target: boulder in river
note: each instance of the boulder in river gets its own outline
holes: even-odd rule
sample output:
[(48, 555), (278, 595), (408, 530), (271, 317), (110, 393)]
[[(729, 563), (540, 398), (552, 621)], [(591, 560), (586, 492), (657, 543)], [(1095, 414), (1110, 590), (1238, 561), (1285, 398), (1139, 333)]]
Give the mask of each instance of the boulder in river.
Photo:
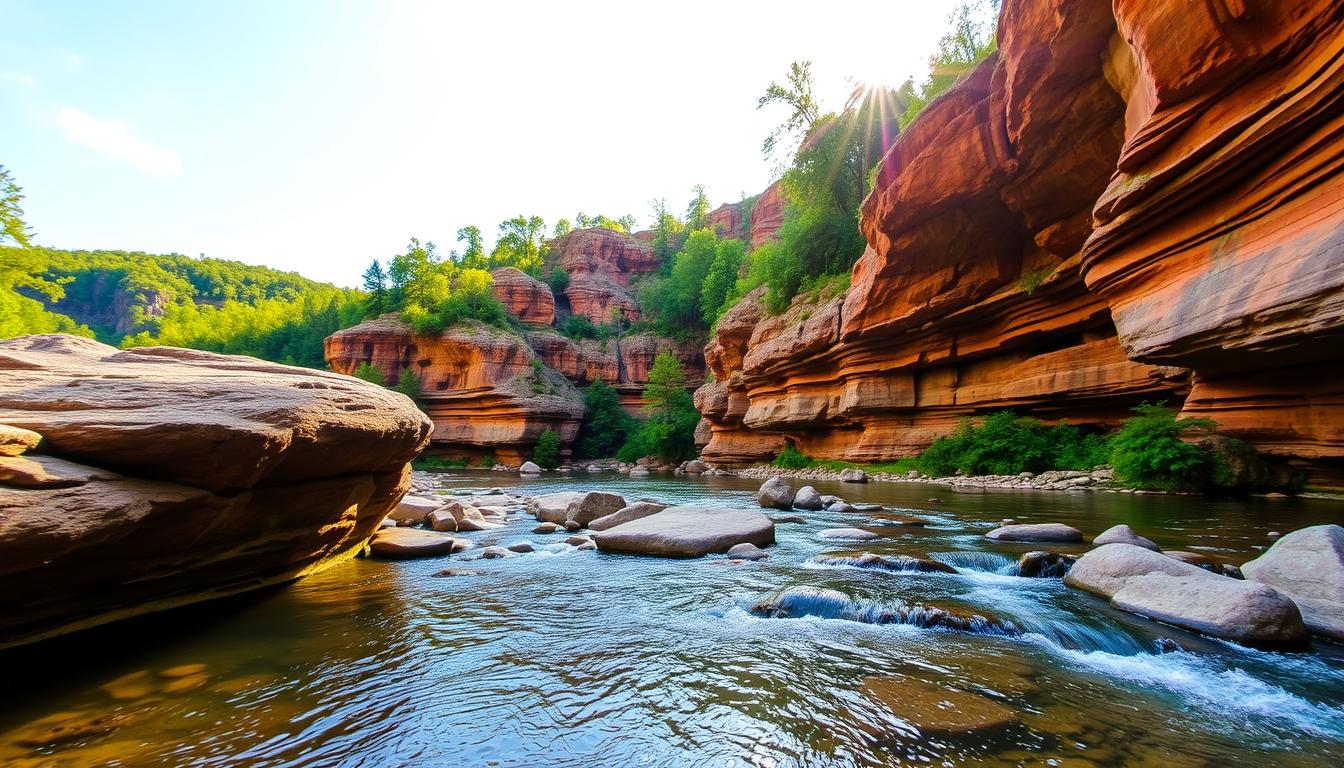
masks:
[(383, 559), (410, 559), (445, 555), (463, 548), (457, 539), (434, 532), (419, 529), (398, 527), (379, 529), (371, 539), (369, 544), (372, 557)]
[(819, 534), (822, 538), (864, 541), (880, 538), (879, 534), (858, 528), (846, 527), (821, 530)]
[(601, 492), (588, 492), (570, 502), (566, 511), (566, 521), (576, 521), (580, 526), (586, 526), (594, 520), (614, 513), (626, 507), (627, 503), (623, 497), (615, 493)]
[[(0, 647), (24, 643), (113, 620), (282, 583), (316, 571), (361, 549), (410, 487), (410, 462), (429, 440), (432, 424), (405, 396), (352, 377), (242, 357), (166, 347), (119, 350), (84, 337), (38, 335), (0, 341), (0, 423), (41, 435), (40, 453), (13, 457), (59, 480), (59, 486), (31, 487), (0, 481), (0, 559), (5, 574), (0, 623)], [(26, 444), (22, 433), (6, 432), (6, 445)]]
[(1289, 596), (1300, 609), (1306, 626), (1315, 634), (1337, 641), (1344, 641), (1344, 527), (1337, 525), (1319, 525), (1293, 531), (1281, 537), (1261, 556), (1244, 564), (1241, 569), (1246, 579), (1271, 586)]
[(794, 508), (813, 511), (822, 509), (822, 500), (820, 494), (811, 486), (804, 486), (798, 490), (794, 496), (793, 503)]
[(994, 540), (1020, 542), (1057, 542), (1062, 543), (1083, 542), (1082, 533), (1073, 527), (1058, 523), (1037, 523), (1035, 524), (1022, 524), (1002, 526), (988, 532), (984, 536)]
[(735, 545), (728, 550), (726, 554), (729, 559), (756, 561), (768, 558), (768, 553), (753, 544), (744, 542), (740, 544)]
[(456, 532), (458, 529), (458, 520), (448, 509), (439, 509), (430, 513), (425, 521), (429, 528), (438, 532)]
[(1076, 561), (1076, 557), (1048, 551), (1031, 551), (1023, 554), (1018, 561), (1018, 576), (1033, 578), (1058, 578), (1064, 576), (1070, 569)]
[(629, 477), (634, 478), (646, 478), (650, 476), (650, 471), (647, 467), (641, 466), (635, 466), (630, 469), (629, 473)]
[(794, 498), (794, 493), (790, 485), (782, 478), (778, 476), (772, 476), (761, 485), (755, 497), (762, 508), (771, 508), (785, 510), (793, 510)]
[(858, 602), (838, 590), (808, 586), (796, 586), (764, 597), (753, 606), (752, 613), (768, 618), (789, 618), (810, 617), (836, 619), (872, 624), (900, 624), (929, 629), (942, 629), (979, 634), (990, 634), (1004, 636), (1016, 636), (1022, 634), (1015, 625), (990, 617), (933, 606)]
[(841, 482), (852, 483), (866, 483), (868, 479), (866, 474), (863, 470), (856, 468), (847, 468), (841, 471), (840, 476)]
[(904, 555), (896, 555), (884, 556), (866, 552), (858, 555), (846, 554), (822, 554), (810, 558), (808, 562), (820, 565), (849, 567), (896, 572), (924, 572), (957, 573), (956, 569), (949, 565), (935, 560)]
[(526, 476), (540, 475), (542, 471), (541, 467), (532, 461), (527, 461), (522, 464), (519, 469), (519, 474)]
[(596, 519), (589, 523), (588, 528), (594, 531), (605, 530), (627, 522), (651, 515), (666, 509), (669, 505), (656, 502), (642, 501), (637, 501), (622, 508), (611, 514)]
[(1183, 628), (1250, 646), (1280, 649), (1299, 649), (1309, 644), (1309, 635), (1297, 605), (1284, 594), (1264, 584), (1228, 578), (1197, 569), (1196, 573), (1177, 576), (1158, 572), (1130, 578), (1110, 600), (1115, 607)]
[(1128, 579), (1156, 572), (1177, 576), (1208, 573), (1194, 566), (1171, 558), (1163, 554), (1130, 544), (1114, 543), (1091, 550), (1079, 558), (1064, 577), (1064, 584), (1109, 599), (1124, 586)]
[(565, 529), (561, 525), (551, 522), (544, 522), (539, 524), (532, 529), (532, 533), (537, 534), (551, 534)]
[(527, 503), (527, 509), (538, 521), (553, 523), (564, 523), (570, 503), (581, 498), (584, 494), (580, 492), (560, 492), (556, 493), (546, 494), (535, 496)]
[(408, 495), (403, 497), (394, 509), (389, 513), (388, 517), (400, 523), (408, 525), (418, 525), (424, 523), (429, 514), (439, 508), (442, 504), (438, 500)]
[(1125, 524), (1116, 524), (1093, 539), (1093, 546), (1101, 546), (1112, 543), (1125, 543), (1156, 551), (1161, 550), (1154, 542), (1138, 534), (1129, 526)]
[(747, 542), (760, 546), (767, 546), (775, 542), (774, 523), (760, 512), (721, 507), (697, 506), (674, 506), (646, 517), (624, 523), (593, 535), (597, 547), (603, 551), (671, 557), (696, 557), (711, 553), (722, 553), (739, 543)]

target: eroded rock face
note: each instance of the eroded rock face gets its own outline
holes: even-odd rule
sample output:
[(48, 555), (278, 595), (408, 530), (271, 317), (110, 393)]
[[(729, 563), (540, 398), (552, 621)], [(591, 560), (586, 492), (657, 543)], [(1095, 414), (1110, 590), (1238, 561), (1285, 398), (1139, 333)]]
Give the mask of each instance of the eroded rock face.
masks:
[(506, 310), (525, 324), (534, 326), (545, 327), (551, 326), (555, 319), (555, 307), (554, 296), (547, 285), (513, 267), (507, 267), (491, 271), (493, 282), (491, 288), (492, 295), (503, 304)]
[(41, 434), (40, 451), (4, 459), (12, 474), (42, 481), (13, 484), (0, 479), (0, 569), (6, 588), (0, 596), (0, 646), (30, 641), (125, 617), (252, 589), (292, 579), (358, 550), (409, 487), (409, 462), (428, 441), (431, 425), (402, 395), (348, 377), (235, 356), (161, 347), (121, 351), (88, 339), (50, 334), (0, 342), (0, 423)]
[(395, 382), (404, 370), (411, 370), (420, 381), (423, 408), (434, 423), (432, 450), (474, 458), (493, 454), (499, 461), (520, 464), (531, 456), (531, 448), (547, 428), (558, 432), (564, 456), (576, 435), (584, 412), (580, 396), (566, 378), (532, 362), (538, 359), (527, 341), (512, 334), (475, 323), (459, 324), (437, 336), (418, 336), (393, 313), (332, 334), (325, 342), (326, 359), (333, 370), (349, 374), (366, 361), (381, 370), (388, 382)]
[[(705, 353), (721, 390), (704, 456), (722, 464), (767, 458), (784, 435), (810, 456), (861, 461), (910, 455), (952, 429), (960, 417), (1003, 408), (1110, 428), (1140, 401), (1163, 400), (1219, 422), (1224, 431), (1329, 485), (1344, 476), (1344, 381), (1337, 351), (1344, 327), (1344, 176), (1336, 157), (1344, 130), (1344, 96), (1334, 63), (1344, 49), (1344, 18), (1328, 0), (1291, 4), (1254, 0), (1224, 14), (1202, 6), (1186, 18), (1184, 6), (1096, 0), (1006, 0), (1001, 11), (997, 53), (925, 110), (879, 163), (875, 188), (862, 207), (861, 226), (868, 243), (842, 301), (811, 304), (802, 298), (781, 318), (762, 317), (753, 305), (726, 314)], [(753, 213), (753, 226), (762, 221), (763, 198)]]

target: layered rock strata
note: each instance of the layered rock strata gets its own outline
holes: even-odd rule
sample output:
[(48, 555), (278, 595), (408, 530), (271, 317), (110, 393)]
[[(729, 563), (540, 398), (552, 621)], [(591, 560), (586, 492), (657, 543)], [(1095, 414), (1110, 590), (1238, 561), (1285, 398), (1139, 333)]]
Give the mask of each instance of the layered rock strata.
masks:
[(1344, 482), (1344, 394), (1339, 341), (1344, 324), (1344, 13), (1336, 3), (1251, 1), (1226, 11), (1098, 0), (1007, 0), (1002, 8), (996, 53), (924, 111), (883, 157), (860, 220), (868, 245), (845, 296), (813, 304), (801, 297), (783, 316), (767, 317), (753, 295), (722, 319), (705, 355), (716, 380), (696, 397), (708, 421), (706, 458), (730, 463), (766, 458), (790, 440), (815, 457), (872, 460), (914, 454), (966, 416), (1004, 408), (1080, 424), (1112, 427), (1138, 402), (1163, 400), (1219, 422), (1221, 429), (1320, 482)]
[(160, 347), (121, 351), (85, 338), (51, 335), (0, 341), (0, 419), (6, 447), (0, 462), (0, 647), (32, 641), (130, 616), (259, 588), (307, 574), (360, 548), (409, 487), (409, 462), (428, 441), (431, 425), (404, 396), (349, 377), (213, 353)]

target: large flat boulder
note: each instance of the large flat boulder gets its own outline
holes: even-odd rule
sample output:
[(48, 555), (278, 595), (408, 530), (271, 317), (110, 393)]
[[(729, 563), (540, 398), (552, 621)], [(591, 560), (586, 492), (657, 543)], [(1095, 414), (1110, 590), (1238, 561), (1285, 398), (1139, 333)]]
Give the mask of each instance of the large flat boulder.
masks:
[(1266, 585), (1224, 577), (1197, 568), (1195, 573), (1175, 576), (1160, 571), (1130, 578), (1110, 600), (1115, 607), (1193, 631), (1255, 647), (1293, 649), (1305, 647), (1309, 642), (1309, 634), (1296, 604), (1285, 595)]
[(469, 543), (444, 534), (421, 529), (405, 528), (383, 528), (376, 532), (370, 542), (371, 553), (375, 558), (390, 559), (411, 559), (446, 555), (467, 548)]
[(1268, 585), (1284, 593), (1296, 603), (1308, 628), (1314, 633), (1336, 641), (1344, 642), (1344, 527), (1337, 525), (1318, 525), (1294, 531), (1280, 538), (1261, 556), (1244, 564), (1241, 570), (1246, 579)]
[(1081, 542), (1083, 537), (1081, 532), (1070, 526), (1058, 523), (1040, 523), (1036, 524), (1014, 524), (1001, 526), (985, 534), (986, 538), (1003, 541), (1022, 542), (1049, 542), (1066, 543)]
[(533, 515), (539, 522), (562, 523), (566, 520), (566, 516), (570, 503), (582, 498), (584, 494), (580, 492), (558, 492), (535, 496), (527, 503), (527, 511)]
[(593, 538), (601, 551), (671, 557), (696, 557), (711, 553), (722, 553), (743, 542), (763, 547), (773, 544), (775, 540), (774, 523), (760, 512), (722, 507), (692, 506), (675, 506), (654, 514), (595, 533)]
[(1199, 568), (1145, 548), (1125, 543), (1113, 543), (1091, 550), (1078, 559), (1064, 577), (1064, 583), (1068, 586), (1088, 592), (1108, 599), (1121, 590), (1129, 579), (1153, 573), (1162, 573), (1174, 576), (1182, 576), (1208, 573)]
[(24, 453), (13, 483), (0, 482), (0, 647), (23, 643), (122, 618), (284, 582), (357, 552), (409, 487), (409, 462), (428, 441), (431, 424), (406, 397), (352, 377), (232, 356), (172, 348), (120, 350), (78, 336), (44, 335), (0, 341), (0, 423), (41, 434), (40, 454)]
[(623, 497), (617, 494), (606, 492), (589, 492), (570, 502), (567, 508), (565, 520), (574, 521), (585, 527), (594, 520), (613, 514), (626, 507), (627, 503)]

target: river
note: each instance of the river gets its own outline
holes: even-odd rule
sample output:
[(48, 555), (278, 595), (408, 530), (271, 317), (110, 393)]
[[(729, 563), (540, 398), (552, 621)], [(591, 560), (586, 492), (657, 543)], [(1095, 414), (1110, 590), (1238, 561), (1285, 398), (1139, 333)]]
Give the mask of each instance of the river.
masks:
[[(133, 621), (0, 656), (11, 681), (0, 718), (0, 763), (8, 765), (247, 766), (826, 766), (944, 765), (1175, 766), (1328, 766), (1344, 755), (1344, 648), (1317, 643), (1311, 652), (1286, 654), (1255, 651), (1199, 637), (1110, 609), (1105, 602), (1062, 586), (1061, 581), (1006, 575), (1017, 555), (1034, 547), (992, 542), (981, 535), (1003, 518), (1073, 524), (1090, 537), (1121, 521), (1165, 547), (1197, 551), (1237, 565), (1264, 550), (1268, 532), (1344, 520), (1344, 504), (1279, 498), (1235, 501), (1093, 493), (999, 492), (965, 494), (932, 485), (815, 483), (817, 490), (922, 516), (931, 522), (863, 545), (823, 540), (817, 531), (882, 517), (883, 513), (802, 512), (805, 524), (779, 524), (769, 560), (734, 565), (720, 556), (680, 561), (580, 551), (562, 544), (565, 536), (533, 536), (530, 516), (497, 530), (458, 535), (478, 543), (545, 542), (536, 552), (495, 560), (474, 559), (474, 552), (418, 561), (352, 560), (286, 587)], [(837, 589), (860, 605), (925, 604), (958, 608), (1009, 621), (1025, 632), (1013, 637), (824, 618), (760, 618), (748, 610), (761, 597), (797, 584)], [(461, 471), (435, 474), (447, 488), (518, 487), (523, 493), (599, 489), (666, 501), (751, 506), (758, 482), (725, 477), (631, 479), (617, 475), (527, 480), (501, 474)], [(864, 679), (874, 677), (913, 679), (991, 700), (1012, 711), (1015, 723), (973, 733), (921, 734), (889, 706), (864, 695)], [(930, 556), (956, 566), (958, 573), (892, 573), (810, 564), (818, 553), (861, 552)], [(115, 717), (118, 729), (36, 752), (15, 743), (36, 722), (75, 715)], [(480, 574), (434, 578), (445, 567), (472, 568)], [(1172, 638), (1183, 650), (1160, 653), (1158, 638)]]

